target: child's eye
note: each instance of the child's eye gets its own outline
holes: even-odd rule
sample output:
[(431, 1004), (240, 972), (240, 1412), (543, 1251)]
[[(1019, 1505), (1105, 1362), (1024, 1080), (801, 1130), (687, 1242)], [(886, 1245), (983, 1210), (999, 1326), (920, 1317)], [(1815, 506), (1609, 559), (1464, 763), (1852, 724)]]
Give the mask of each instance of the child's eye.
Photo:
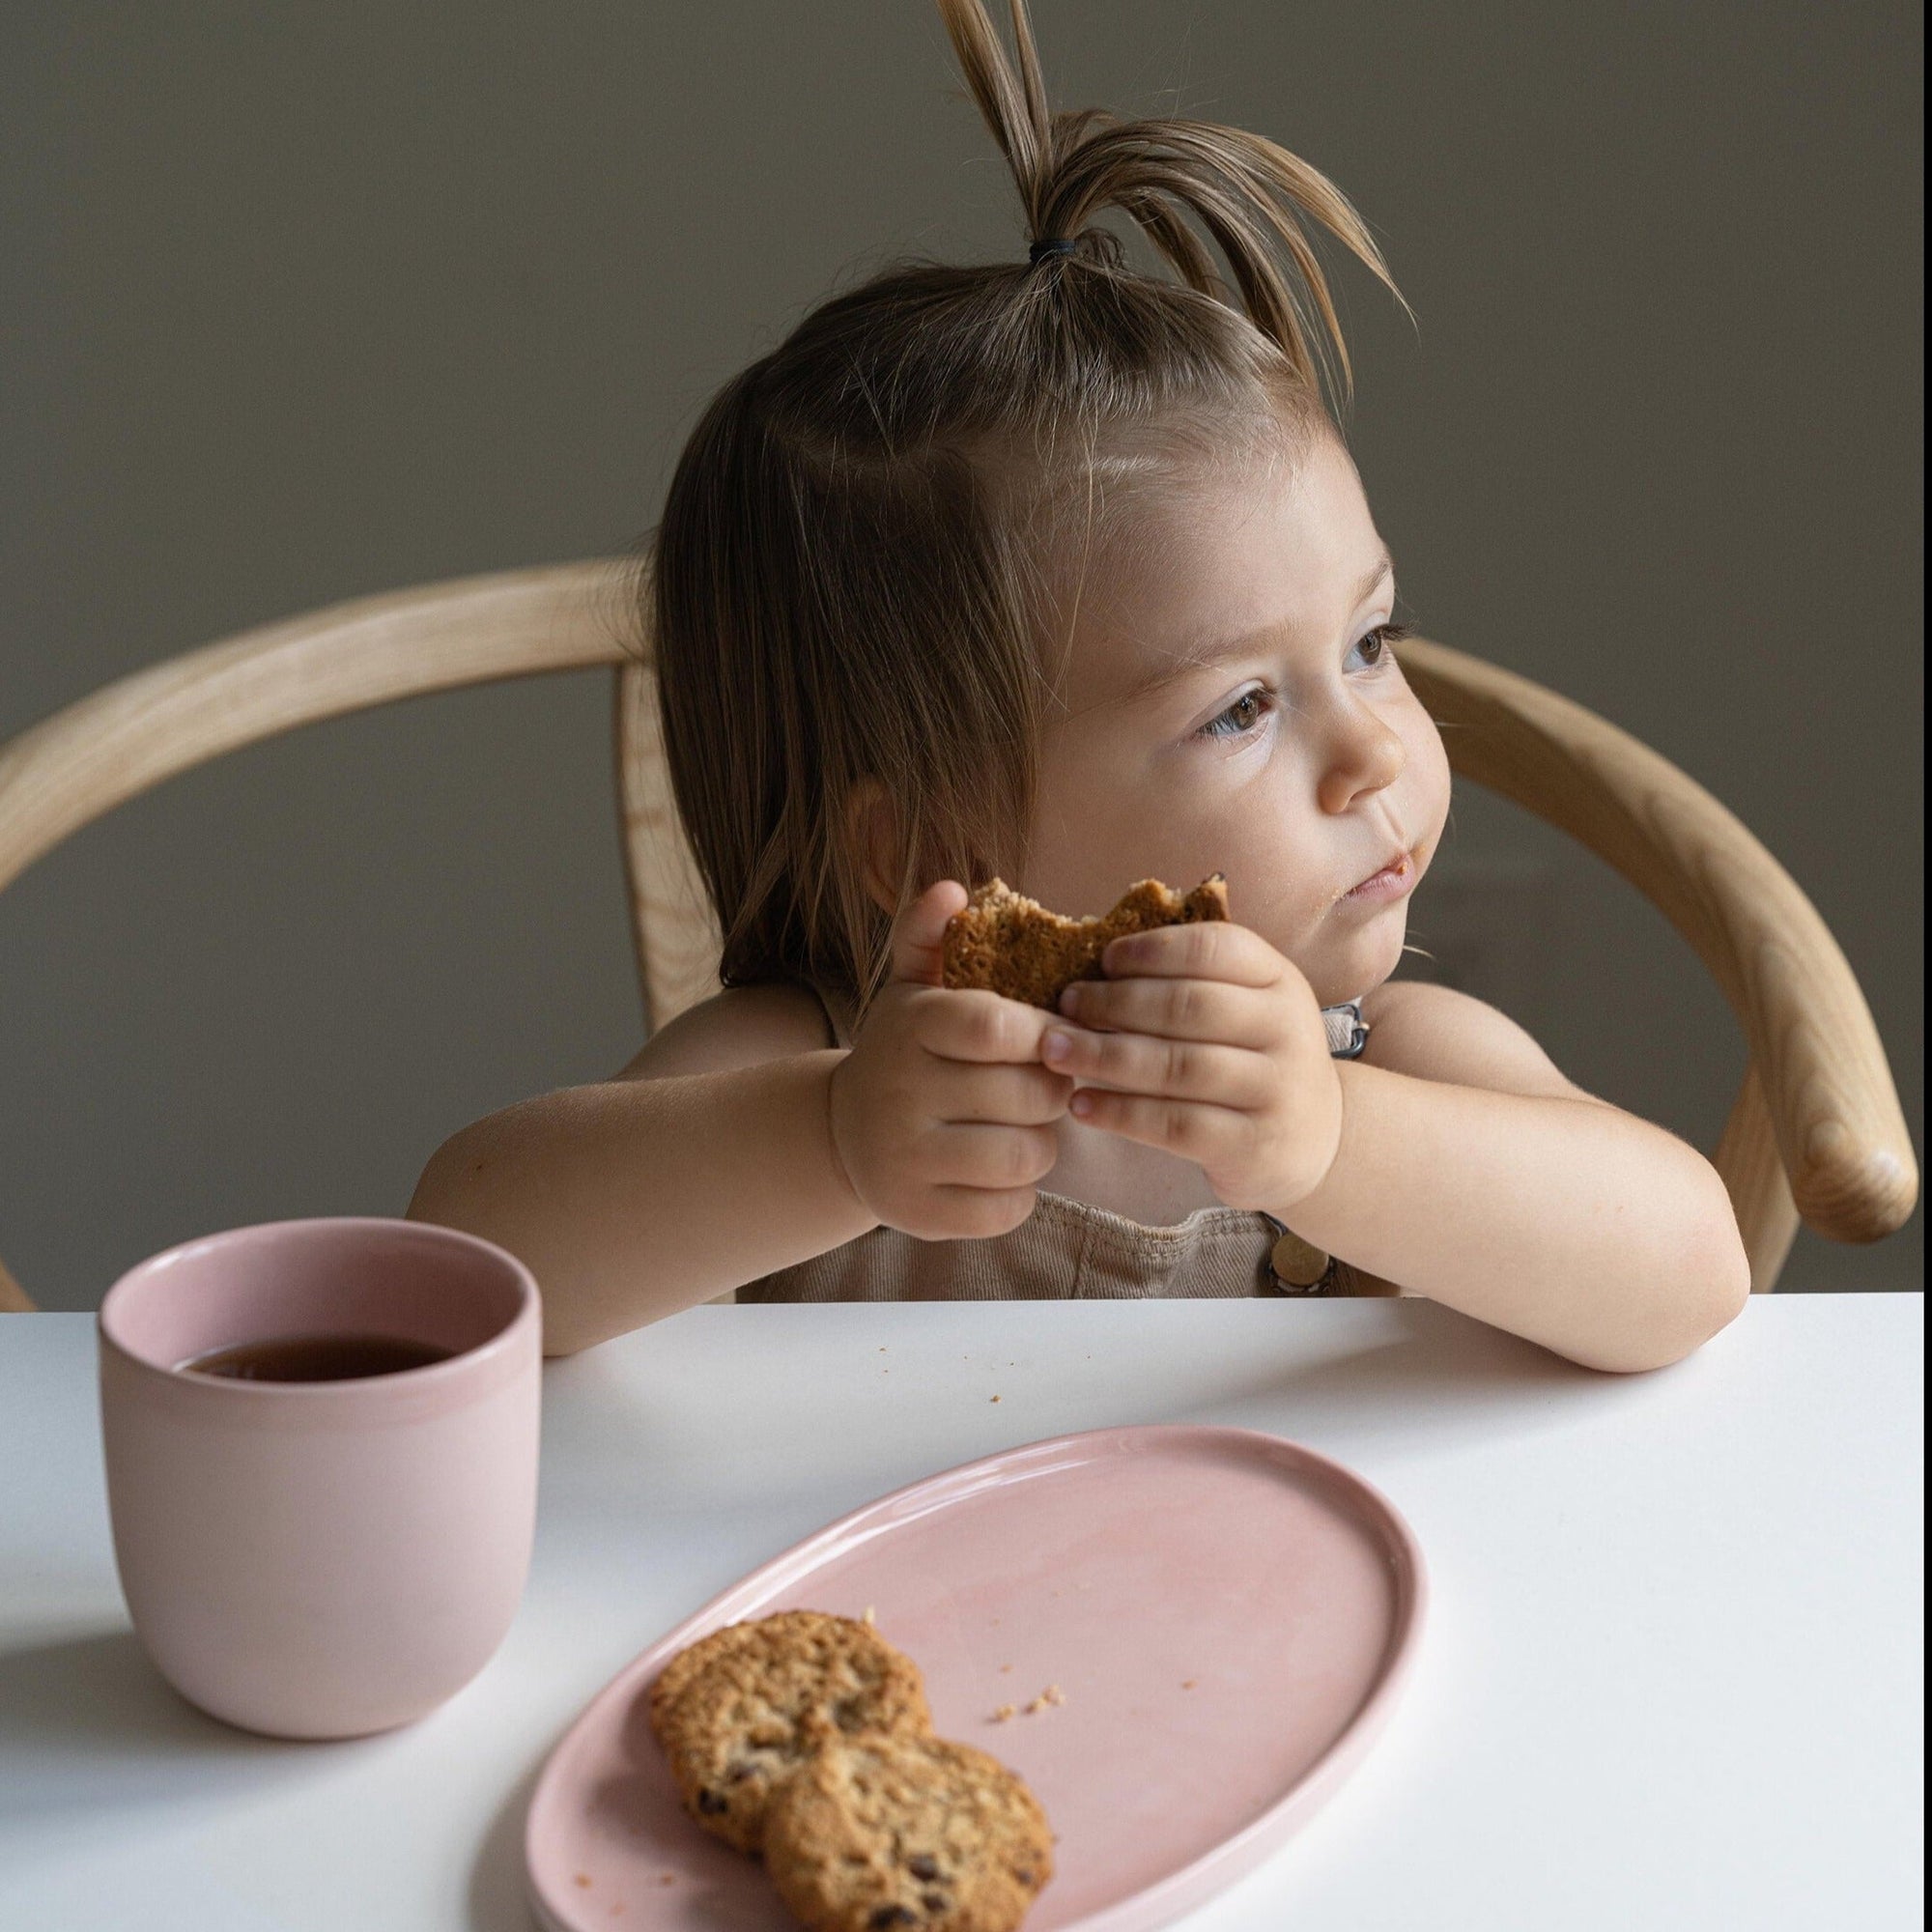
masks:
[(1260, 721), (1267, 709), (1267, 694), (1259, 688), (1244, 694), (1200, 729), (1203, 735), (1215, 738), (1233, 738), (1246, 735)]
[(1410, 635), (1409, 627), (1391, 622), (1375, 627), (1350, 650), (1350, 659), (1351, 663), (1358, 661), (1363, 668), (1376, 668), (1384, 659), (1387, 646), (1400, 641)]

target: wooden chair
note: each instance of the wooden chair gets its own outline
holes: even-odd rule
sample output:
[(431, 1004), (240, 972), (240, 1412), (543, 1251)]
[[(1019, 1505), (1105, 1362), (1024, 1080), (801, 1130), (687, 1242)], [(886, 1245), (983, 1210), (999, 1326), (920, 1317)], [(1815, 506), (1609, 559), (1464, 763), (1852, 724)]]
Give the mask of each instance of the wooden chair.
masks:
[[(1917, 1168), (1885, 1054), (1863, 997), (1840, 950), (1803, 892), (1733, 814), (1664, 758), (1589, 711), (1527, 680), (1434, 642), (1409, 639), (1398, 653), (1423, 701), (1440, 722), (1457, 775), (1492, 788), (1579, 839), (1657, 903), (1713, 973), (1748, 1042), (1749, 1066), (1716, 1152), (1749, 1252), (1754, 1292), (1773, 1288), (1801, 1220), (1829, 1238), (1864, 1243), (1895, 1231), (1917, 1201)], [(636, 950), (649, 1025), (659, 1025), (716, 987), (717, 936), (671, 802), (649, 671), (625, 643), (636, 633), (621, 560), (606, 559), (471, 577), (350, 601), (215, 642), (108, 685), (0, 747), (0, 889), (74, 830), (177, 773), (276, 732), (409, 696), (521, 675), (613, 666), (616, 781)], [(0, 1266), (0, 1310), (34, 1306)]]

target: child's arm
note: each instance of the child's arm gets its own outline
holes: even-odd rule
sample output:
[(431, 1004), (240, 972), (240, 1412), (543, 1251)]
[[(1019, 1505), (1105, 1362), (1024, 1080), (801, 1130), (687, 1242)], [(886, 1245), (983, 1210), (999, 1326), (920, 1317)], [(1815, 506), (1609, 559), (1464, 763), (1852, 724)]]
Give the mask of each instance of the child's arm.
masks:
[[(509, 1249), (530, 1267), (542, 1289), (546, 1353), (570, 1353), (833, 1247), (876, 1224), (847, 1187), (833, 1156), (826, 1124), (828, 1081), (843, 1051), (795, 1049), (819, 1042), (809, 1030), (791, 1051), (748, 1065), (658, 1075), (643, 1054), (615, 1080), (535, 1095), (466, 1127), (436, 1151), (417, 1183), (408, 1215), (477, 1234)], [(737, 1003), (729, 993), (674, 1022), (660, 1037), (666, 1048), (705, 1059), (729, 1052)], [(776, 1017), (763, 988), (757, 993), (765, 1031)]]
[(1317, 1004), (1304, 977), (1258, 935), (1233, 924), (1182, 926), (1114, 943), (1104, 960), (1110, 979), (1072, 991), (1071, 1053), (1047, 1064), (1116, 1090), (1075, 1094), (1074, 1116), (1198, 1160), (1224, 1201), (1270, 1210), (1307, 1239), (1376, 1274), (1604, 1370), (1657, 1368), (1690, 1351), (1739, 1313), (1748, 1293), (1748, 1266), (1723, 1184), (1706, 1159), (1671, 1133), (1576, 1090), (1519, 1027), (1479, 1003), (1436, 987), (1390, 988), (1371, 1037), (1378, 1058), (1413, 1067), (1329, 1060)]
[[(1297, 1233), (1372, 1269), (1597, 1369), (1631, 1371), (1660, 1367), (1689, 1353), (1737, 1316), (1749, 1296), (1749, 1267), (1727, 1193), (1710, 1161), (1667, 1130), (1571, 1087), (1522, 1031), (1493, 1009), (1443, 988), (1414, 988), (1436, 998), (1403, 1014), (1412, 1044), (1469, 1059), (1492, 1047), (1487, 1070), (1471, 1065), (1461, 1079), (1357, 1062), (1337, 1065), (1344, 1095), (1342, 1142), (1323, 1183), (1294, 1209)], [(1562, 1091), (1542, 1085), (1537, 1061)]]
[(816, 1000), (801, 987), (730, 990), (667, 1025), (617, 1078), (526, 1099), (461, 1130), (432, 1155), (407, 1212), (476, 1234), (505, 1246), (530, 1265), (543, 1293), (546, 1352), (568, 1353), (833, 1248), (887, 1221), (925, 1237), (1001, 1233), (1032, 1211), (1032, 1184), (1053, 1162), (1052, 1130), (1072, 1084), (1037, 1065), (1038, 1036), (1051, 1016), (993, 995), (939, 987), (939, 932), (964, 891), (932, 892), (910, 909), (895, 936), (895, 970), (852, 1049), (826, 1048)]

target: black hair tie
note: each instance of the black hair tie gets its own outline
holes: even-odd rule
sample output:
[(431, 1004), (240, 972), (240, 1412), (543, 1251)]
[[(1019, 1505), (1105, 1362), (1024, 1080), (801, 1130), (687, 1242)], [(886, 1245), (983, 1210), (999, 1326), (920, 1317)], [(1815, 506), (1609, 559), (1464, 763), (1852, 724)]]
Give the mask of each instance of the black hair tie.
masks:
[(1076, 240), (1057, 238), (1035, 242), (1030, 245), (1029, 265), (1036, 265), (1048, 255), (1070, 255), (1075, 252), (1077, 244)]

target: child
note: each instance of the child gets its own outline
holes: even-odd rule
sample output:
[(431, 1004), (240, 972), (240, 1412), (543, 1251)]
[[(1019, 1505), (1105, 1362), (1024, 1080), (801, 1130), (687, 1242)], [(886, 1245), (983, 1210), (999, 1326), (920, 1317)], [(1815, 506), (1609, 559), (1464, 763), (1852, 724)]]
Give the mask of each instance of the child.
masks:
[[(1023, 0), (1012, 0), (1016, 71), (980, 0), (939, 0), (974, 96), (1014, 170), (1033, 242), (1027, 263), (907, 267), (827, 302), (715, 397), (679, 460), (643, 590), (675, 795), (724, 932), (720, 995), (671, 1020), (612, 1080), (526, 1100), (457, 1133), (429, 1162), (410, 1212), (490, 1236), (527, 1260), (544, 1288), (548, 1350), (570, 1351), (735, 1288), (743, 1300), (1245, 1295), (1294, 1285), (1427, 1294), (1600, 1369), (1641, 1370), (1682, 1357), (1740, 1312), (1749, 1273), (1728, 1199), (1712, 1166), (1673, 1135), (1577, 1090), (1504, 1014), (1444, 987), (1388, 980), (1450, 802), (1443, 747), (1399, 667), (1393, 569), (1319, 384), (1346, 350), (1297, 210), (1394, 285), (1354, 210), (1320, 173), (1261, 137), (1199, 122), (1047, 113)], [(1062, 914), (1100, 912), (1144, 875), (1181, 889), (1224, 872), (1233, 918), (1121, 939), (1055, 1012), (939, 983), (941, 929), (974, 884), (995, 875)], [(1096, 215), (1111, 206), (1138, 223), (1185, 283), (1135, 273)], [(1233, 268), (1237, 307), (1179, 208), (1209, 230)]]

